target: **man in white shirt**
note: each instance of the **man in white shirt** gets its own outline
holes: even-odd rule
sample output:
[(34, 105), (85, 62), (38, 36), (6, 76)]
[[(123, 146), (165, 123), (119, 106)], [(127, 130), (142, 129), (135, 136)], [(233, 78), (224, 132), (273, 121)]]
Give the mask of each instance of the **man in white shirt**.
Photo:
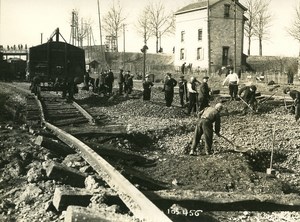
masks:
[(238, 89), (239, 79), (237, 74), (232, 72), (232, 71), (231, 69), (229, 73), (223, 82), (223, 87), (228, 80), (229, 86), (229, 92), (231, 99), (229, 100), (233, 101), (231, 100), (235, 100), (237, 99)]
[(197, 89), (197, 83), (199, 83), (195, 77), (191, 77), (190, 80), (191, 81), (187, 83), (187, 87), (189, 95), (189, 104), (187, 114), (190, 115), (193, 110), (196, 114), (197, 110), (198, 112), (197, 107), (197, 98), (198, 94)]

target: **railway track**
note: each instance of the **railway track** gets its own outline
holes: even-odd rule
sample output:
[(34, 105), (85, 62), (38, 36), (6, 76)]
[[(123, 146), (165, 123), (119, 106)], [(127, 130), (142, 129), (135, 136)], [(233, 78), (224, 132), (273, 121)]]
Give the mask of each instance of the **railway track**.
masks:
[[(55, 95), (51, 94), (45, 93), (39, 102), (39, 106), (36, 106), (36, 97), (30, 94), (27, 98), (27, 120), (36, 122), (45, 127), (68, 146), (73, 147), (82, 157), (106, 182), (106, 183), (116, 191), (125, 204), (135, 217), (142, 221), (170, 221), (170, 219), (178, 219), (177, 215), (181, 213), (181, 219), (185, 221), (189, 221), (188, 217), (189, 215), (191, 220), (196, 219), (202, 211), (217, 211), (221, 209), (230, 211), (234, 210), (249, 209), (249, 210), (274, 209), (298, 210), (300, 205), (298, 200), (293, 197), (278, 196), (275, 201), (273, 197), (259, 195), (245, 196), (238, 194), (235, 196), (230, 193), (202, 192), (195, 190), (188, 191), (176, 190), (171, 190), (167, 191), (162, 188), (156, 192), (149, 188), (150, 192), (140, 191), (135, 183), (131, 183), (119, 172), (113, 167), (94, 150), (94, 144), (89, 140), (87, 144), (75, 137), (81, 135), (100, 132), (102, 133), (104, 128), (108, 128), (108, 121), (105, 125), (107, 118), (104, 114), (97, 113), (97, 115), (105, 118), (95, 120), (86, 112), (78, 110), (73, 103), (68, 103)], [(175, 209), (168, 207), (175, 203), (185, 207), (189, 210), (181, 209)], [(186, 212), (194, 214), (194, 218), (186, 213)], [(69, 124), (63, 124), (63, 118)], [(98, 121), (103, 125), (97, 125)], [(71, 114), (66, 111), (72, 110)], [(83, 121), (76, 121), (81, 118)], [(120, 155), (120, 159), (125, 157)], [(162, 212), (167, 212), (167, 216)], [(74, 221), (70, 218), (68, 221)], [(28, 89), (24, 91), (28, 93)], [(117, 129), (114, 126), (113, 130)], [(45, 113), (40, 115), (39, 113)], [(110, 133), (108, 129), (107, 133)]]
[[(103, 158), (99, 155), (90, 147), (66, 131), (64, 130), (70, 130), (70, 125), (72, 125), (72, 129), (77, 128), (81, 128), (87, 124), (93, 126), (94, 132), (96, 127), (96, 120), (85, 110), (81, 106), (75, 102), (68, 102), (54, 94), (49, 92), (42, 92), (40, 99), (33, 95), (27, 90), (23, 88), (8, 84), (11, 87), (15, 89), (27, 94), (27, 120), (30, 122), (37, 122), (48, 129), (50, 131), (63, 142), (77, 151), (82, 157), (103, 179), (109, 186), (115, 190), (119, 197), (138, 220), (143, 221), (172, 221), (140, 191), (132, 184), (119, 172)], [(73, 221), (75, 219), (73, 218), (67, 220)]]

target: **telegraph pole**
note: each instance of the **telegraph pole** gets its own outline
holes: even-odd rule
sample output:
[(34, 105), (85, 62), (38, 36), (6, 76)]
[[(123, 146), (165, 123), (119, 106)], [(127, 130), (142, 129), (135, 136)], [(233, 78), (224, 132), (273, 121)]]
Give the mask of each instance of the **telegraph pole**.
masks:
[(125, 24), (123, 24), (123, 66), (125, 69)]
[(0, 44), (1, 42), (1, 36), (2, 38), (1, 34), (1, 30), (2, 26), (1, 21), (1, 13), (2, 15), (1, 10), (2, 10), (1, 7), (1, 0), (0, 1)]
[(237, 9), (236, 4), (236, 0), (234, 0), (234, 72), (238, 73), (237, 72), (236, 67), (236, 44), (237, 46), (236, 36), (237, 32), (236, 34), (236, 19), (237, 21), (236, 15), (236, 11)]
[(211, 56), (210, 49), (211, 51), (210, 42), (210, 20), (209, 5), (209, 0), (207, 2), (207, 25), (208, 41), (208, 75), (210, 75), (211, 70), (211, 66), (210, 65), (211, 61), (210, 54)]
[[(98, 15), (99, 23), (100, 37), (100, 46), (102, 46), (102, 35), (101, 22), (100, 13), (100, 9), (99, 0), (97, 0), (98, 6)], [(101, 50), (102, 52), (102, 49)]]

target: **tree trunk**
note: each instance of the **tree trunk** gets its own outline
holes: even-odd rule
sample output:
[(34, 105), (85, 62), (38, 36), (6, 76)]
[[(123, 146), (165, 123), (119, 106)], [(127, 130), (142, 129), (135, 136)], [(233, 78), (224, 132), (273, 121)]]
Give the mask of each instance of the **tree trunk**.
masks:
[(156, 35), (156, 53), (160, 52), (159, 51), (158, 47), (159, 37), (158, 32)]
[(250, 56), (251, 52), (250, 54), (251, 41), (251, 37), (249, 35), (248, 40), (248, 56)]
[[(299, 47), (299, 52), (298, 61), (297, 60), (298, 64), (298, 71), (297, 69), (298, 79), (300, 76), (300, 49)], [(299, 46), (300, 46), (300, 40), (299, 42)]]
[(262, 56), (262, 39), (260, 36), (259, 41), (259, 56)]

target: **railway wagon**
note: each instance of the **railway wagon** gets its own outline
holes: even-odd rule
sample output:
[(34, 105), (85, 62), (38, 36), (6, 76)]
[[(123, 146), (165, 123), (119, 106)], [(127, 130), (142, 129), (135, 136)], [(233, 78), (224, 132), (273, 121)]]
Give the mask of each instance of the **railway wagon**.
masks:
[(85, 71), (85, 55), (84, 50), (80, 48), (59, 40), (60, 34), (57, 28), (47, 43), (46, 43), (29, 48), (29, 56), (28, 65), (29, 79), (31, 82), (31, 91), (37, 94), (41, 91), (62, 91), (64, 97), (68, 93), (71, 98), (77, 90), (76, 84), (83, 82)]
[(13, 58), (8, 60), (9, 72), (10, 75), (13, 80), (21, 80), (19, 81), (25, 80), (26, 74), (26, 61), (18, 58)]

